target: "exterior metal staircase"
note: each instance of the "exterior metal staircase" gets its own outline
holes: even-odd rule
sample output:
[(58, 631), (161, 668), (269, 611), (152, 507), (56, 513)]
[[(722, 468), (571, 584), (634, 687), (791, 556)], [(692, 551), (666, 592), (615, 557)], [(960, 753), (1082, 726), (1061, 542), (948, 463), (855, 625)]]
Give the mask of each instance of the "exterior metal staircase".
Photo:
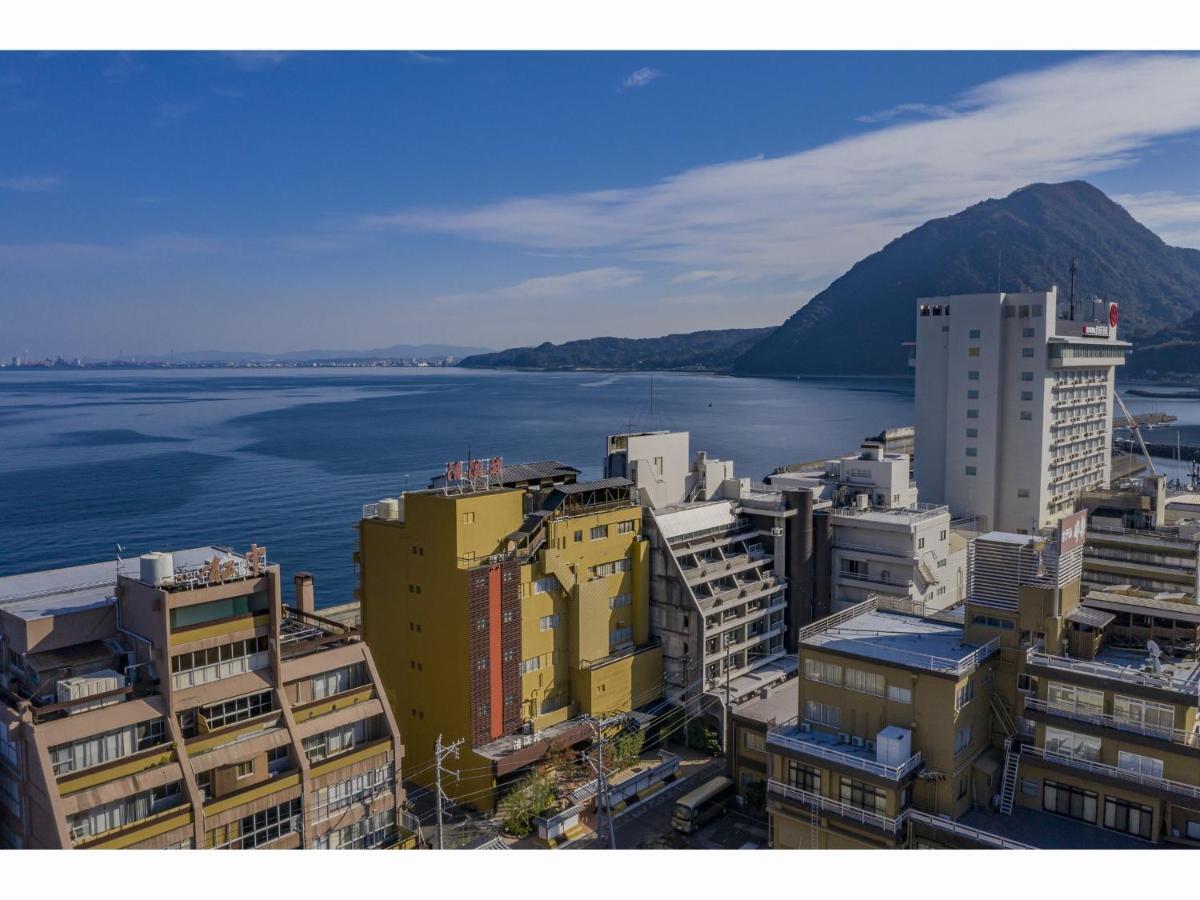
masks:
[(1019, 730), (1016, 722), (1007, 704), (1001, 695), (993, 691), (990, 696), (990, 705), (1008, 741), (1014, 739), (1018, 734)]
[(999, 811), (1005, 815), (1011, 815), (1016, 793), (1020, 755), (1019, 748), (1014, 748), (1014, 740), (1011, 736), (1004, 741), (1005, 760), (1000, 793)]

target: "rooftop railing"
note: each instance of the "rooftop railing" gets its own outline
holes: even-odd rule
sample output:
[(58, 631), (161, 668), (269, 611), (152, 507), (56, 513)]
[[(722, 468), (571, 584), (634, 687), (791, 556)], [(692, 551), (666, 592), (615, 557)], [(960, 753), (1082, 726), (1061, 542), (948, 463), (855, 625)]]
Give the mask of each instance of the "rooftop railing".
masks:
[(769, 792), (820, 810), (834, 813), (838, 815), (893, 834), (898, 834), (905, 821), (904, 815), (893, 818), (831, 798), (827, 798), (786, 784), (771, 778), (768, 782)]
[(947, 505), (927, 503), (917, 503), (913, 507), (903, 508), (881, 508), (869, 507), (862, 509), (855, 507), (841, 507), (833, 510), (834, 515), (855, 517), (872, 516), (881, 518), (902, 520), (914, 523), (930, 519), (944, 514), (949, 515), (949, 509)]
[(985, 845), (1001, 849), (1036, 849), (1035, 847), (966, 825), (944, 817), (932, 815), (916, 809), (909, 809), (902, 813), (902, 818), (937, 829), (962, 836)]
[(1026, 658), (1028, 664), (1089, 676), (1121, 681), (1146, 687), (1178, 692), (1200, 700), (1200, 684), (1195, 677), (1182, 678), (1163, 672), (1151, 672), (1133, 668), (1094, 661), (1088, 661), (1047, 654), (1040, 644), (1029, 649)]
[(1160, 727), (1141, 722), (1135, 722), (1118, 718), (1110, 714), (1076, 709), (1070, 709), (1052, 704), (1040, 698), (1030, 696), (1025, 698), (1025, 708), (1079, 722), (1083, 722), (1163, 740), (1193, 748), (1200, 748), (1200, 731), (1189, 732), (1174, 728)]
[(768, 734), (768, 742), (791, 749), (841, 765), (854, 768), (888, 780), (898, 781), (913, 773), (923, 765), (922, 755), (919, 751), (899, 766), (890, 766), (868, 759), (861, 755), (839, 751), (812, 740), (806, 740), (787, 734), (780, 730), (770, 730)]
[(281, 623), (280, 648), (281, 658), (288, 659), (319, 651), (331, 646), (358, 640), (359, 636), (358, 628), (288, 606), (282, 606), (283, 616)]
[(1153, 776), (1078, 756), (1051, 751), (1024, 743), (1021, 749), (1022, 754), (1084, 771), (1124, 780), (1144, 786), (1200, 800), (1200, 786)]

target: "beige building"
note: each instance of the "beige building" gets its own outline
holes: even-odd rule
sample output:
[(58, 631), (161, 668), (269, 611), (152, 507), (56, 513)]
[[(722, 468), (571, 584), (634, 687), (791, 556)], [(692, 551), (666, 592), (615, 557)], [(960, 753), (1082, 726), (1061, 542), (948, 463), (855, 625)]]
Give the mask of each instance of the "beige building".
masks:
[(0, 578), (0, 846), (16, 848), (348, 848), (397, 846), (406, 842), (400, 769), (403, 747), (367, 646), (356, 629), (315, 614), (311, 576), (296, 575), (297, 607), (282, 604), (279, 571), (257, 547), (244, 555), (214, 546)]

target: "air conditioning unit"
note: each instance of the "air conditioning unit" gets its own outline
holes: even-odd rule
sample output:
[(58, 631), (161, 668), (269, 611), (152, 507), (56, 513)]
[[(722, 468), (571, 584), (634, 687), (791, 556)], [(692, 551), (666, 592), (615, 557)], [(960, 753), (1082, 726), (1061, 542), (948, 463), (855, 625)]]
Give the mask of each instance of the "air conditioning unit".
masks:
[(859, 748), (863, 748), (864, 744), (863, 738), (854, 735), (851, 739), (851, 743), (853, 747)]
[(872, 740), (866, 740), (865, 743), (865, 748), (867, 752), (872, 753), (876, 752), (876, 742)]
[(839, 732), (837, 736), (838, 742), (840, 744), (844, 744), (849, 743), (850, 737), (847, 733), (843, 732)]
[(810, 723), (806, 722), (801, 722), (799, 728), (802, 733), (811, 733), (812, 727)]

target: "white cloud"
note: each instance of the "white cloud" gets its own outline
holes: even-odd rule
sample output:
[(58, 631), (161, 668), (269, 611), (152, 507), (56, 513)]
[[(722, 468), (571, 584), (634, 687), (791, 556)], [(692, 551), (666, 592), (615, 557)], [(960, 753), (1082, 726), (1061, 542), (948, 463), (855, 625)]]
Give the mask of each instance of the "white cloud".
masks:
[(569, 300), (572, 295), (611, 291), (632, 286), (642, 281), (643, 275), (639, 272), (620, 267), (601, 267), (562, 274), (530, 278), (513, 285), (494, 288), (482, 291), (445, 295), (434, 298), (434, 302), (446, 304), (496, 300), (511, 301)]
[(949, 105), (943, 105), (919, 103), (902, 103), (888, 109), (871, 114), (863, 115), (856, 117), (856, 121), (869, 124), (889, 122), (899, 118), (912, 117), (935, 118), (952, 118), (963, 114), (961, 110)]
[(760, 157), (699, 167), (649, 185), (580, 193), (512, 198), (465, 208), (406, 209), (361, 220), (368, 227), (444, 234), (547, 251), (604, 253), (639, 264), (652, 261), (688, 271), (730, 271), (741, 277), (788, 276), (804, 287), (819, 286), (860, 258), (930, 218), (951, 213), (987, 197), (1002, 196), (1027, 183), (1084, 177), (1129, 165), (1155, 140), (1200, 130), (1200, 56), (1108, 55), (1088, 58), (988, 82), (952, 100), (957, 116), (888, 125), (863, 134), (778, 158)]
[(1156, 233), (1169, 244), (1200, 249), (1200, 194), (1188, 194), (1170, 191), (1156, 191), (1147, 193), (1117, 195), (1113, 199), (1122, 205), (1137, 219)]
[(54, 190), (60, 186), (62, 182), (58, 176), (13, 176), (15, 177), (0, 178), (0, 189), (18, 192), (45, 192)]
[(626, 90), (636, 89), (644, 87), (663, 75), (660, 71), (651, 67), (644, 67), (636, 70), (627, 77), (623, 85)]

